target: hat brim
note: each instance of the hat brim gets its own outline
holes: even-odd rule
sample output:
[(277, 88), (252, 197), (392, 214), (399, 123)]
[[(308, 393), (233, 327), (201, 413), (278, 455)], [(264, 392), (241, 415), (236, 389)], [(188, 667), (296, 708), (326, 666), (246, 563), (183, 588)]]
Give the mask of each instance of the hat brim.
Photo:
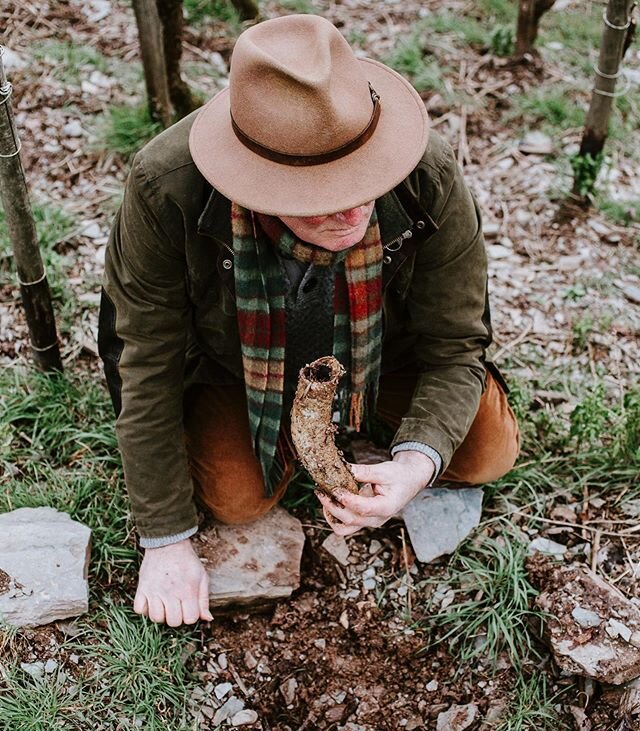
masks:
[(380, 97), (381, 105), (380, 117), (374, 133), (362, 146), (340, 159), (319, 165), (297, 167), (271, 161), (256, 154), (242, 144), (232, 129), (228, 88), (220, 92), (203, 107), (197, 115), (190, 133), (189, 144), (191, 155), (198, 169), (213, 187), (235, 203), (260, 213), (285, 216), (311, 216), (328, 214), (356, 207), (379, 197), (400, 183), (413, 169), (422, 157), (428, 140), (429, 122), (424, 103), (416, 91), (402, 76), (383, 64), (370, 59), (360, 59), (367, 79)]

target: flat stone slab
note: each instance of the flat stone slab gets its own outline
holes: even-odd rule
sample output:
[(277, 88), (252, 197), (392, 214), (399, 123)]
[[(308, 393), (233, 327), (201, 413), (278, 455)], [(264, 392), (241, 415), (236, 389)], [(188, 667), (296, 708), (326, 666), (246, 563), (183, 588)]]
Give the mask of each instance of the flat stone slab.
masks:
[(452, 553), (480, 522), (483, 494), (482, 488), (436, 488), (423, 489), (403, 510), (401, 515), (405, 522), (412, 546), (418, 560), (427, 563), (443, 555)]
[(610, 685), (622, 685), (640, 676), (640, 611), (621, 591), (581, 565), (558, 566), (539, 552), (526, 560), (530, 581), (541, 591), (534, 604), (545, 613), (544, 639), (551, 648), (557, 664), (567, 673), (581, 675)]
[(88, 571), (91, 529), (73, 519), (67, 514), (48, 507), (35, 508), (22, 508), (0, 515), (0, 619), (9, 624), (19, 626), (36, 626), (79, 615), (88, 611)]
[(288, 597), (300, 585), (300, 565), (305, 536), (300, 522), (281, 507), (277, 507), (256, 521), (245, 525), (226, 525), (217, 523), (192, 539), (193, 546), (206, 568), (209, 576), (210, 606), (214, 608), (235, 605), (253, 605)]

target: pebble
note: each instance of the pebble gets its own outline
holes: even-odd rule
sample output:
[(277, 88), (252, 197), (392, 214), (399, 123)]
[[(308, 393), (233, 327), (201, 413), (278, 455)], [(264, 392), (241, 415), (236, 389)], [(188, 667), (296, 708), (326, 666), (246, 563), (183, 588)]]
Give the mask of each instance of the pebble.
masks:
[(405, 731), (416, 731), (424, 728), (424, 720), (419, 716), (413, 716), (406, 720)]
[(348, 614), (347, 610), (344, 610), (341, 614), (339, 619), (339, 623), (346, 629), (350, 628), (349, 627), (349, 623)]
[(58, 667), (58, 663), (55, 659), (51, 658), (50, 659), (49, 658), (44, 666), (44, 669), (45, 673), (49, 674), (54, 672)]
[(223, 670), (227, 669), (228, 665), (228, 663), (227, 658), (225, 653), (222, 653), (218, 655), (217, 662), (220, 668)]
[(244, 663), (247, 669), (254, 669), (258, 665), (258, 661), (255, 657), (249, 650), (244, 653)]
[(64, 125), (62, 129), (63, 136), (72, 137), (79, 137), (83, 136), (84, 132), (83, 128), (81, 124), (78, 120), (72, 120)]
[(337, 562), (343, 566), (349, 566), (350, 547), (344, 537), (332, 533), (323, 541), (322, 546)]
[(436, 692), (439, 686), (438, 681), (434, 679), (429, 682), (425, 687), (425, 689), (429, 692)]
[(98, 223), (94, 221), (88, 221), (84, 227), (81, 231), (81, 234), (86, 237), (92, 239), (97, 239), (102, 237), (103, 235), (102, 231)]
[(640, 304), (640, 287), (632, 285), (628, 285), (624, 287), (623, 292), (624, 296), (631, 302), (636, 304)]
[(315, 639), (313, 643), (316, 648), (322, 651), (324, 651), (326, 647), (326, 641), (323, 637), (319, 639)]
[(28, 65), (27, 61), (19, 54), (4, 46), (2, 55), (5, 71), (16, 70), (20, 70), (27, 67)]
[(293, 704), (295, 700), (296, 693), (298, 686), (297, 680), (293, 677), (291, 677), (281, 684), (279, 689), (287, 706)]
[(437, 731), (462, 731), (473, 725), (478, 713), (478, 708), (476, 704), (471, 703), (466, 705), (453, 705), (446, 711), (439, 714), (437, 720)]
[(231, 727), (237, 727), (247, 725), (255, 723), (258, 719), (258, 714), (253, 710), (249, 709), (245, 709), (240, 711), (234, 715), (231, 719)]
[(233, 688), (232, 684), (228, 682), (217, 684), (214, 689), (215, 696), (219, 699), (224, 698)]
[(214, 725), (217, 725), (228, 719), (232, 718), (237, 714), (244, 709), (244, 702), (240, 699), (234, 696), (232, 696), (217, 710), (213, 718)]
[(38, 679), (44, 677), (45, 668), (44, 663), (40, 661), (32, 663), (20, 663), (20, 667), (28, 674), (34, 678)]
[(370, 544), (368, 550), (371, 555), (378, 553), (382, 548), (382, 544), (379, 540), (373, 539)]
[(606, 631), (612, 638), (621, 637), (624, 641), (629, 642), (632, 635), (632, 630), (622, 623), (617, 620), (610, 618), (606, 627)]
[(533, 131), (526, 134), (524, 138), (519, 144), (520, 151), (525, 154), (533, 154), (542, 155), (551, 154), (553, 151), (553, 144), (551, 138), (541, 132)]
[(366, 591), (370, 591), (374, 590), (376, 586), (376, 582), (374, 578), (368, 578), (363, 581), (363, 586)]
[(596, 627), (600, 625), (602, 621), (601, 617), (595, 612), (585, 609), (580, 606), (576, 606), (572, 611), (572, 615), (576, 622), (582, 627), (588, 628), (591, 627)]
[(84, 11), (88, 20), (92, 23), (96, 23), (108, 17), (113, 11), (111, 4), (108, 0), (90, 0), (90, 2), (86, 3)]
[(325, 714), (325, 719), (330, 723), (337, 723), (341, 721), (344, 717), (345, 713), (347, 709), (345, 704), (339, 704), (329, 709)]
[(567, 551), (567, 547), (564, 545), (543, 537), (538, 537), (530, 542), (528, 550), (530, 554), (537, 552), (553, 556), (557, 558), (562, 558)]
[(271, 671), (272, 672), (270, 668), (265, 660), (260, 660), (260, 661), (257, 666), (257, 672), (262, 675), (271, 675)]
[(277, 629), (273, 632), (273, 636), (275, 640), (282, 642), (284, 642), (286, 637), (284, 632), (280, 629)]

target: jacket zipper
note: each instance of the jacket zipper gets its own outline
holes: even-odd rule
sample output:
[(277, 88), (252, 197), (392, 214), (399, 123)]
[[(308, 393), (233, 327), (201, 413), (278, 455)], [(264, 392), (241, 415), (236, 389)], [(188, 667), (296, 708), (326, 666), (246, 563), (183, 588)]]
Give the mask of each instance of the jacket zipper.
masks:
[(393, 252), (398, 251), (401, 247), (404, 241), (405, 240), (412, 237), (413, 233), (411, 229), (408, 229), (401, 234), (397, 237), (382, 247), (388, 251)]

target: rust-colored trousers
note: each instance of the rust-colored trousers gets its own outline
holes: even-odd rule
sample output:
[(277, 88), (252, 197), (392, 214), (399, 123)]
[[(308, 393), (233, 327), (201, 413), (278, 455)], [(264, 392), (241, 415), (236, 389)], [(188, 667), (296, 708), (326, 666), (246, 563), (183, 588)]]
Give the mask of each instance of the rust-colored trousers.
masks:
[[(216, 387), (200, 386), (191, 388), (186, 394), (185, 409), (186, 442), (198, 502), (222, 522), (232, 524), (251, 522), (267, 512), (281, 499), (295, 471), (295, 463), (288, 433), (283, 429), (278, 445), (279, 452), (288, 466), (272, 497), (265, 497), (260, 465), (252, 449), (244, 385)], [(486, 388), (481, 398), (478, 412), (465, 439), (455, 453), (441, 479), (458, 483), (479, 484), (494, 480), (511, 470), (518, 455), (520, 439), (518, 426), (503, 389), (488, 371)], [(378, 415), (396, 429), (408, 408), (417, 378), (413, 373), (398, 372), (381, 377), (378, 404)]]

